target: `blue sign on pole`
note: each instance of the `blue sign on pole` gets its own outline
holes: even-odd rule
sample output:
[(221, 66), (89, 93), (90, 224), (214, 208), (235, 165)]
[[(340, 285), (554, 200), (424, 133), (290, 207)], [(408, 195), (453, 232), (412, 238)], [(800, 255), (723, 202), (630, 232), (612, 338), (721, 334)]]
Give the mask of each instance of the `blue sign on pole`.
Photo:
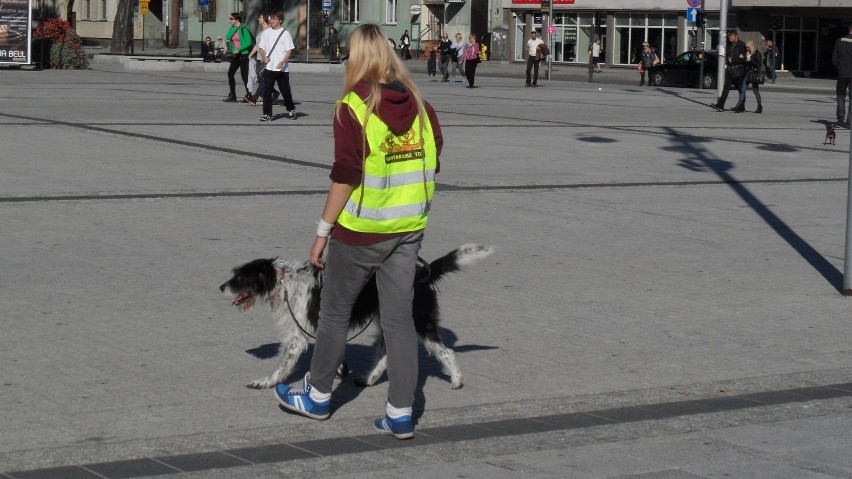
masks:
[(687, 3), (688, 7), (692, 7), (694, 8), (701, 7), (702, 3), (702, 0), (687, 0)]
[(322, 10), (328, 12), (332, 11), (333, 9), (333, 5), (332, 0), (322, 0)]
[(698, 8), (688, 8), (686, 12), (687, 21), (690, 23), (695, 23), (697, 20), (698, 13), (700, 9), (700, 7)]

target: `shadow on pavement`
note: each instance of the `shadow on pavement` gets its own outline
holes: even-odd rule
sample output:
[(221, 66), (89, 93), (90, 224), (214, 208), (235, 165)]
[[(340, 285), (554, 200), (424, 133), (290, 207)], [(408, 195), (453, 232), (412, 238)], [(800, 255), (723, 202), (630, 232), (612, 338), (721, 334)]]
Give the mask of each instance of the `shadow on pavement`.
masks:
[(711, 171), (723, 181), (744, 201), (783, 239), (839, 292), (842, 290), (843, 276), (841, 272), (779, 217), (764, 203), (729, 172), (735, 167), (734, 163), (716, 158), (710, 151), (681, 137), (674, 128), (666, 128), (670, 139), (683, 151), (691, 154), (692, 158), (679, 161), (679, 166), (695, 171)]

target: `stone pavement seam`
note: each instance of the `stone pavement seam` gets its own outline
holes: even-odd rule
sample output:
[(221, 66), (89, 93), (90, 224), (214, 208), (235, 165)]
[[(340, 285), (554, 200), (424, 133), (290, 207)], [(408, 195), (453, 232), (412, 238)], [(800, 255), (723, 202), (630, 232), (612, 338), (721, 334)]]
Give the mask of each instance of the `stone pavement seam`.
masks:
[(766, 406), (825, 400), (852, 396), (852, 382), (720, 397), (659, 403), (527, 418), (433, 427), (419, 429), (413, 440), (399, 441), (384, 435), (372, 435), (353, 437), (341, 437), (218, 451), (213, 451), (165, 457), (137, 459), (4, 473), (14, 479), (82, 479), (100, 477), (109, 479), (128, 478), (217, 469), (269, 462), (283, 462), (306, 458), (361, 453), (378, 450), (405, 447), (414, 447), (439, 442), (452, 442), (588, 428), (599, 426), (707, 414)]

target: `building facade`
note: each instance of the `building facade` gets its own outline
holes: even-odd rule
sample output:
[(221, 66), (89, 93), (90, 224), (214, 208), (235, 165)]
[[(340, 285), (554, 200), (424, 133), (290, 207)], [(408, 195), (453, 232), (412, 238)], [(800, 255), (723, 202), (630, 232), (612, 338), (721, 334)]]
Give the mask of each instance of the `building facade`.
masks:
[[(362, 23), (376, 23), (383, 27), (392, 41), (397, 43), (405, 30), (409, 31), (413, 49), (425, 50), (431, 42), (437, 41), (445, 29), (452, 33), (459, 32), (466, 36), (475, 29), (478, 36), (488, 33), (486, 6), (492, 5), (489, 0), (229, 0), (150, 0), (147, 14), (143, 16), (137, 6), (134, 25), (136, 43), (154, 47), (192, 48), (195, 53), (206, 35), (214, 39), (227, 33), (229, 14), (240, 11), (246, 19), (246, 24), (254, 31), (257, 27), (256, 17), (260, 12), (281, 9), (285, 17), (284, 25), (292, 34), (297, 46), (297, 54), (322, 54), (326, 45), (328, 26), (336, 26), (343, 44), (349, 32)], [(112, 35), (113, 22), (119, 0), (59, 0), (67, 2), (61, 15), (72, 22), (81, 37), (108, 46)]]
[[(698, 0), (612, 0), (605, 5), (588, 3), (582, 0), (551, 0), (549, 14), (544, 14), (539, 0), (150, 0), (148, 15), (141, 15), (138, 9), (134, 26), (136, 42), (155, 47), (197, 48), (205, 36), (225, 36), (231, 11), (244, 13), (250, 28), (255, 29), (258, 12), (281, 8), (285, 13), (284, 26), (293, 34), (299, 54), (322, 54), (329, 25), (338, 28), (344, 47), (347, 34), (362, 22), (383, 25), (392, 41), (397, 42), (405, 30), (409, 30), (413, 49), (425, 49), (445, 31), (464, 34), (475, 33), (491, 47), (494, 60), (525, 61), (525, 44), (533, 28), (552, 45), (552, 62), (583, 65), (589, 61), (589, 45), (597, 35), (601, 38), (606, 66), (635, 66), (642, 42), (648, 41), (664, 61), (690, 48), (718, 49), (720, 4), (704, 4), (706, 23), (700, 27), (687, 15), (687, 3)], [(852, 20), (852, 7), (844, 6), (844, 0), (731, 0), (727, 26), (739, 28), (743, 40), (755, 40), (762, 48), (764, 40), (774, 35), (781, 52), (781, 69), (808, 75), (832, 75), (834, 71), (830, 60), (835, 40), (846, 33)], [(108, 46), (118, 0), (53, 0), (60, 14), (74, 24), (81, 37)]]
[[(593, 5), (577, 0), (552, 0), (549, 15), (543, 13), (539, 0), (503, 0), (504, 21), (507, 25), (511, 60), (524, 61), (525, 45), (532, 29), (536, 29), (545, 41), (552, 42), (553, 62), (572, 64), (584, 64), (589, 62), (589, 45), (597, 35), (601, 38), (607, 66), (633, 66), (637, 64), (642, 42), (648, 41), (664, 62), (689, 49), (718, 50), (719, 24), (719, 2), (704, 4), (706, 23), (701, 27), (687, 16), (688, 2), (681, 0), (615, 0), (602, 4)], [(852, 8), (843, 6), (843, 0), (733, 0), (729, 5), (727, 23), (728, 28), (737, 28), (743, 41), (751, 39), (761, 48), (765, 47), (765, 39), (775, 38), (781, 53), (781, 69), (808, 75), (832, 75), (831, 55), (836, 39), (846, 34), (852, 19)]]

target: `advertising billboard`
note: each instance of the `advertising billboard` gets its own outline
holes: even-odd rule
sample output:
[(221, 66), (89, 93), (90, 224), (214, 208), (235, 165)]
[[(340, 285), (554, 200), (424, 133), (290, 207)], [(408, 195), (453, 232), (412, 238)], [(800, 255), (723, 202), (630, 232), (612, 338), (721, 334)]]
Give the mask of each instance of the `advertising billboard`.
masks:
[(0, 0), (0, 64), (31, 64), (31, 0)]

